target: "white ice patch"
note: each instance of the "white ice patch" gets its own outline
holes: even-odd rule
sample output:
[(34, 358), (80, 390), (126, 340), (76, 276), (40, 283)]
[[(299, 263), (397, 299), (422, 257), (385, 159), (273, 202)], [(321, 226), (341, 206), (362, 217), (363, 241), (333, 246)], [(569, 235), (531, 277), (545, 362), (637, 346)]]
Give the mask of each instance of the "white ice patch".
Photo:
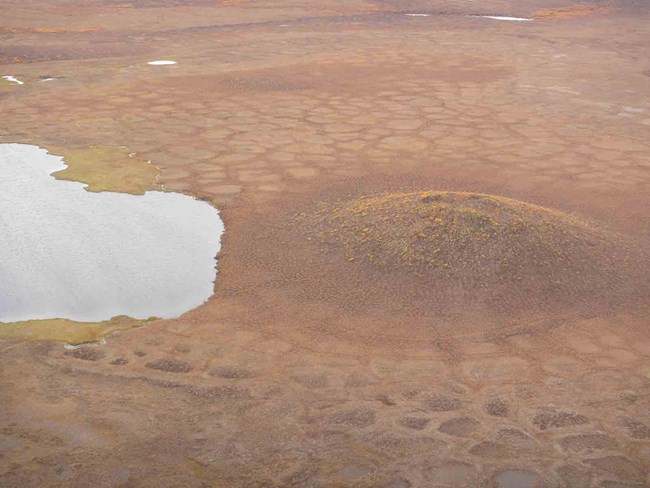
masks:
[(79, 321), (102, 321), (121, 314), (140, 319), (151, 317), (173, 318), (202, 304), (213, 294), (216, 275), (216, 257), (224, 227), (218, 211), (209, 204), (183, 194), (151, 191), (140, 196), (113, 192), (88, 193), (81, 182), (56, 180), (51, 174), (66, 167), (63, 159), (35, 146), (18, 144), (0, 144), (0, 289), (0, 323), (35, 319), (64, 318)]
[(178, 63), (176, 61), (166, 60), (155, 60), (157, 61), (152, 61), (147, 63), (148, 65), (157, 66), (170, 65), (174, 65)]
[(51, 78), (46, 78), (39, 80), (42, 82), (47, 82), (55, 80), (57, 78), (49, 77)]
[(483, 16), (478, 16), (478, 17), (491, 19), (496, 20), (508, 21), (523, 22), (531, 21), (534, 19), (528, 18), (511, 17), (507, 16), (495, 16), (481, 15)]
[(19, 85), (23, 85), (25, 83), (14, 76), (8, 75), (6, 76), (2, 76), (2, 80), (3, 79), (9, 82)]
[(403, 15), (414, 17), (429, 17), (430, 15), (431, 14), (421, 13), (407, 13)]

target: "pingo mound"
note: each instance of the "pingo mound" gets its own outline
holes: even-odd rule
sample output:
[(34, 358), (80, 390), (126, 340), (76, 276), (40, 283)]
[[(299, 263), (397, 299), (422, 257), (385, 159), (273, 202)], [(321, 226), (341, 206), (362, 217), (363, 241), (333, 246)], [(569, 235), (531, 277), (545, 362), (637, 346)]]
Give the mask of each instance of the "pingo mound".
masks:
[(634, 269), (635, 255), (622, 236), (590, 224), (561, 212), (498, 196), (461, 192), (420, 191), (375, 195), (325, 205), (317, 211), (303, 215), (307, 233), (313, 239), (356, 265), (368, 265), (378, 270), (408, 272), (427, 278), (429, 285), (441, 291), (448, 290), (489, 302), (496, 301), (512, 304), (542, 304), (575, 302), (585, 298), (614, 297), (630, 292), (630, 270)]

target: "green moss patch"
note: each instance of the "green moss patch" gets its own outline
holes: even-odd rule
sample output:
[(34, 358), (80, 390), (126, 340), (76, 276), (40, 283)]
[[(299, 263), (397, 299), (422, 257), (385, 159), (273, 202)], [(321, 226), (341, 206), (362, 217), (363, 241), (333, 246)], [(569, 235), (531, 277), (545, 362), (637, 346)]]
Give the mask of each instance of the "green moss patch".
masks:
[(67, 148), (49, 147), (47, 151), (64, 157), (67, 168), (52, 174), (56, 179), (78, 181), (86, 184), (86, 190), (93, 192), (109, 191), (136, 194), (142, 194), (146, 191), (160, 189), (156, 182), (158, 176), (160, 172), (159, 168), (146, 159), (123, 148), (96, 146), (81, 148)]
[(140, 327), (155, 319), (139, 320), (124, 316), (119, 316), (103, 322), (77, 322), (65, 319), (56, 319), (36, 320), (8, 323), (0, 323), (0, 340), (18, 340), (63, 342), (76, 345), (87, 343), (98, 342), (112, 332)]

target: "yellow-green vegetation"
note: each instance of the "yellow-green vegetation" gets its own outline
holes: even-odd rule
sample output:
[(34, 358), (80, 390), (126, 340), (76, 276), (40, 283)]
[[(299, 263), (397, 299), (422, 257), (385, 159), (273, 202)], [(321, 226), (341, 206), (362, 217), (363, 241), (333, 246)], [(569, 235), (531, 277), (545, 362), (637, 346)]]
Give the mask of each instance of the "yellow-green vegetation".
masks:
[(0, 340), (18, 340), (41, 341), (63, 342), (71, 344), (80, 344), (97, 342), (111, 333), (116, 331), (130, 329), (143, 326), (148, 322), (156, 319), (139, 320), (124, 316), (118, 316), (104, 322), (79, 322), (63, 319), (34, 320), (9, 323), (0, 323)]
[(10, 81), (0, 78), (0, 92), (2, 92), (11, 88), (15, 86), (19, 86), (14, 83), (11, 83)]
[(96, 192), (106, 191), (136, 194), (142, 194), (146, 191), (159, 189), (156, 180), (160, 172), (159, 168), (146, 159), (123, 148), (95, 146), (80, 148), (70, 148), (48, 147), (48, 151), (54, 154), (62, 156), (68, 167), (60, 171), (53, 173), (54, 177), (61, 180), (70, 180), (85, 183), (87, 191)]
[(310, 239), (320, 243), (321, 247), (340, 253), (342, 258), (357, 266), (365, 263), (379, 269), (405, 271), (427, 277), (432, 286), (469, 292), (477, 296), (518, 296), (526, 300), (570, 300), (586, 295), (610, 294), (613, 290), (624, 286), (628, 275), (622, 270), (628, 266), (629, 250), (621, 236), (589, 224), (564, 213), (506, 198), (490, 195), (458, 192), (420, 191), (416, 192), (382, 194), (325, 205), (316, 212), (300, 215)]

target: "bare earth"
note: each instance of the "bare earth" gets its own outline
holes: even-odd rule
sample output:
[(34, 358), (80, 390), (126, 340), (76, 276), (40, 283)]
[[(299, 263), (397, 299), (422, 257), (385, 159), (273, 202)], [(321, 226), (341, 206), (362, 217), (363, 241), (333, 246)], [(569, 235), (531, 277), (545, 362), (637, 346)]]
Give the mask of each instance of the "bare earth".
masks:
[[(387, 192), (454, 191), (497, 195), (564, 212), (646, 250), (650, 241), (650, 13), (647, 2), (630, 0), (574, 5), (565, 0), (441, 1), (413, 0), (289, 1), (127, 0), (0, 0), (0, 76), (16, 76), (24, 86), (0, 79), (0, 141), (63, 148), (72, 155), (91, 147), (112, 148), (151, 161), (161, 170), (156, 184), (208, 200), (221, 209), (226, 226), (215, 295), (203, 306), (175, 320), (160, 320), (109, 335), (105, 344), (65, 350), (60, 342), (0, 341), (0, 487), (571, 487), (650, 487), (650, 347), (647, 261), (641, 253), (619, 281), (633, 285), (591, 297), (593, 307), (548, 306), (498, 320), (470, 305), (474, 315), (437, 315), (416, 280), (344, 255), (301, 232), (300, 216), (336, 202)], [(498, 21), (472, 15), (532, 17), (532, 22)], [(176, 66), (148, 66), (152, 60), (175, 60)], [(110, 178), (98, 165), (97, 179)]]

